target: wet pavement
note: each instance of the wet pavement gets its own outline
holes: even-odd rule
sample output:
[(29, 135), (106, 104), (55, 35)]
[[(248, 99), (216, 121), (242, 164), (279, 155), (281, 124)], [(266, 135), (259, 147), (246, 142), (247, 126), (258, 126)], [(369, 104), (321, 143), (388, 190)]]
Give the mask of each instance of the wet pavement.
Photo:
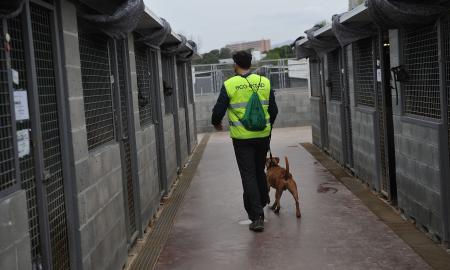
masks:
[[(272, 147), (274, 155), (283, 157), (288, 156), (292, 173), (299, 187), (302, 218), (296, 219), (293, 198), (288, 192), (284, 192), (281, 201), (281, 210), (279, 216), (266, 207), (266, 227), (264, 233), (255, 233), (248, 230), (247, 219), (242, 200), (242, 188), (231, 142), (227, 133), (216, 133), (212, 135), (201, 160), (168, 239), (155, 269), (215, 269), (319, 269), (429, 269), (428, 265), (388, 227), (371, 212), (344, 186), (339, 182), (302, 147), (299, 143), (311, 141), (310, 128), (274, 129)], [(271, 190), (271, 200), (274, 201), (274, 190)]]

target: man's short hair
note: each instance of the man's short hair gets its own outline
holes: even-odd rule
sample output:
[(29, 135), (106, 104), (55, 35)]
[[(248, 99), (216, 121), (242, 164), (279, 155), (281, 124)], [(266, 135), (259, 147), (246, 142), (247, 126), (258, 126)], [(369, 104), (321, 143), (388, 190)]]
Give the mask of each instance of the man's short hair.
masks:
[(250, 69), (252, 61), (252, 54), (246, 51), (236, 51), (238, 52), (234, 53), (232, 57), (235, 63), (240, 67), (244, 69)]

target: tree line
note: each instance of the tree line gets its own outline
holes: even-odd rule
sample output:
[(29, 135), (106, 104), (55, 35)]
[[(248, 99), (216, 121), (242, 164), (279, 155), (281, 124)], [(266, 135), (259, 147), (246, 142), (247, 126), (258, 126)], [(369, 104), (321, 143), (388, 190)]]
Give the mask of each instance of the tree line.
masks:
[[(194, 64), (218, 64), (220, 59), (227, 59), (232, 58), (232, 51), (228, 48), (223, 48), (219, 49), (215, 49), (203, 54), (201, 58), (193, 61)], [(267, 52), (263, 60), (273, 60), (280, 59), (291, 58), (295, 57), (294, 53), (292, 49), (289, 45), (286, 45), (281, 47), (275, 48)]]

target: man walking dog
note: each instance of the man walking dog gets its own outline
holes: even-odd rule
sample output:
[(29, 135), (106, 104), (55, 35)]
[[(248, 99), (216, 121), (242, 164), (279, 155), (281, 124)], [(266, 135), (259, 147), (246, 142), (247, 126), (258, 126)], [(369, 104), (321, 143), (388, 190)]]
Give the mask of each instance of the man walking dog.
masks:
[(243, 193), (244, 206), (249, 218), (252, 222), (248, 228), (259, 233), (264, 230), (264, 213), (263, 208), (270, 203), (269, 190), (264, 171), (267, 153), (269, 149), (271, 130), (278, 112), (274, 93), (270, 86), (270, 82), (267, 78), (251, 73), (250, 69), (253, 55), (245, 51), (240, 51), (233, 54), (234, 66), (236, 75), (225, 81), (212, 114), (212, 125), (219, 131), (223, 131), (222, 120), (227, 110), (230, 127), (230, 135), (232, 139), (237, 162), (242, 180), (244, 195)]

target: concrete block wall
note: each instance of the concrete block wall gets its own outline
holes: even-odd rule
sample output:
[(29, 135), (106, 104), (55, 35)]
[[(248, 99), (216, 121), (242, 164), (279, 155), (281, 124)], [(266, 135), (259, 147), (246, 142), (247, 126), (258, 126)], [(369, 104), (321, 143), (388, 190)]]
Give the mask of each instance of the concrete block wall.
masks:
[(321, 126), (321, 115), (320, 110), (321, 102), (321, 98), (316, 97), (312, 97), (310, 98), (311, 110), (311, 119), (312, 135), (313, 143), (320, 148), (322, 148)]
[(195, 147), (197, 142), (196, 138), (195, 123), (195, 119), (194, 108), (195, 104), (193, 102), (192, 104), (188, 104), (189, 123), (190, 131), (189, 129), (190, 135), (190, 142), (191, 148), (189, 151), (191, 154)]
[[(214, 129), (211, 124), (211, 116), (213, 108), (217, 100), (218, 96), (216, 95), (209, 95), (207, 96), (199, 96), (195, 97), (196, 114), (197, 128), (197, 132), (200, 133), (212, 132)], [(229, 126), (226, 114), (222, 122), (225, 130), (228, 130)]]
[(127, 237), (125, 221), (124, 202), (122, 183), (122, 174), (119, 144), (114, 141), (91, 151), (88, 150), (81, 76), (76, 8), (69, 0), (62, 0), (61, 7), (63, 12), (62, 23), (65, 64), (64, 68), (67, 76), (69, 106), (73, 144), (77, 192), (76, 196), (78, 201), (79, 217), (78, 231), (81, 243), (82, 264), (83, 270), (120, 269), (127, 259)]
[(17, 270), (27, 270), (32, 269), (31, 248), (31, 243), (28, 226), (26, 195), (25, 190), (19, 190), (0, 200), (0, 269)]
[[(392, 99), (394, 118), (393, 117), (395, 143), (396, 177), (397, 185), (398, 207), (408, 216), (414, 218), (419, 224), (427, 227), (430, 232), (442, 237), (443, 233), (442, 221), (441, 182), (443, 178), (440, 162), (441, 151), (446, 151), (447, 146), (440, 145), (440, 136), (439, 135), (441, 124), (429, 122), (430, 121), (414, 119), (403, 114), (403, 104), (402, 95), (399, 95), (399, 101), (393, 94)], [(389, 30), (390, 48), (390, 56), (391, 68), (401, 64), (401, 49), (400, 34), (399, 30)], [(402, 84), (399, 84), (399, 92), (401, 93)]]
[(177, 166), (176, 146), (175, 131), (175, 127), (174, 118), (172, 114), (167, 114), (163, 116), (164, 128), (164, 134), (165, 148), (166, 160), (167, 180), (167, 184), (169, 188), (175, 180), (177, 176), (177, 170), (178, 164)]
[[(275, 128), (302, 126), (306, 126), (311, 124), (311, 112), (309, 90), (306, 88), (294, 88), (292, 89), (283, 89), (275, 91), (276, 101), (278, 106), (279, 112), (277, 119), (275, 123)], [(197, 96), (195, 99), (196, 112), (197, 128), (198, 133), (212, 132), (214, 129), (211, 124), (211, 118), (212, 110), (217, 100), (218, 96), (216, 95), (210, 95), (206, 96)], [(226, 114), (222, 122), (225, 130), (228, 130), (229, 124)]]
[[(141, 127), (138, 100), (138, 93), (135, 56), (134, 51), (134, 44), (133, 35), (130, 34), (128, 42), (129, 46), (131, 83), (131, 87), (133, 100), (134, 118), (136, 130), (137, 164), (138, 164), (140, 209), (142, 230), (145, 230), (154, 215), (157, 211), (159, 206), (161, 189), (160, 184), (160, 178), (158, 166), (158, 159), (156, 141), (157, 131), (155, 125), (152, 123)], [(155, 114), (153, 117), (157, 117)]]
[(376, 123), (375, 110), (371, 108), (367, 108), (363, 109), (359, 108), (355, 108), (352, 120), (353, 130), (353, 141), (354, 165), (355, 175), (364, 182), (368, 183), (374, 190), (380, 190), (380, 185), (378, 180), (377, 165), (377, 154), (375, 130)]
[(274, 127), (289, 127), (306, 126), (311, 125), (310, 91), (305, 86), (304, 88), (282, 89), (275, 92), (276, 101), (278, 106), (279, 113), (276, 121)]
[(181, 162), (182, 162), (181, 166), (183, 166), (187, 161), (189, 154), (187, 140), (187, 132), (185, 112), (185, 108), (179, 108), (178, 113), (179, 117), (178, 118), (178, 122), (180, 134), (180, 144)]
[(398, 196), (398, 206), (406, 215), (415, 219), (417, 223), (426, 226), (431, 232), (442, 236), (441, 193), (441, 186), (440, 151), (445, 148), (439, 144), (439, 124), (424, 123), (418, 120), (405, 120), (405, 118), (400, 116), (394, 116), (395, 144), (396, 166), (396, 173)]
[(343, 165), (344, 162), (344, 156), (342, 136), (341, 113), (341, 102), (332, 101), (328, 103), (328, 121), (329, 143), (330, 153), (333, 158)]

